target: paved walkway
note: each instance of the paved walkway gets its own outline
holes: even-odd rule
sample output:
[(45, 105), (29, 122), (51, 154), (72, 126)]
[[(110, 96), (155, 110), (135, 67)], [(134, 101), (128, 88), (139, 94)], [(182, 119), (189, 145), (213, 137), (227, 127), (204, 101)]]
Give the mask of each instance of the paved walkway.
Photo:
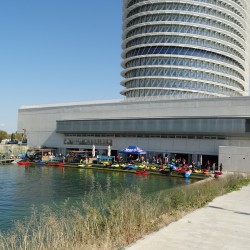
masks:
[(244, 187), (239, 191), (236, 191), (216, 198), (205, 207), (197, 210), (187, 215), (178, 221), (171, 224), (156, 232), (149, 235), (126, 248), (128, 250), (199, 250), (241, 250), (250, 249), (250, 186)]

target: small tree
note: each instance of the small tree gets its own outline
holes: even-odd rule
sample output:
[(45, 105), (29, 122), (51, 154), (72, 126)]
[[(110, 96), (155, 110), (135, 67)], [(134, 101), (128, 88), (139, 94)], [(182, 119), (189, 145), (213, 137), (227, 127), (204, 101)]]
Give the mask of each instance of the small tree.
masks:
[(0, 130), (0, 141), (5, 140), (3, 139), (8, 139), (9, 137), (8, 133), (6, 131)]
[(21, 141), (23, 136), (23, 134), (19, 133), (15, 133), (15, 139), (19, 141)]
[(10, 138), (12, 142), (13, 141), (17, 138), (16, 137), (14, 133), (12, 133)]

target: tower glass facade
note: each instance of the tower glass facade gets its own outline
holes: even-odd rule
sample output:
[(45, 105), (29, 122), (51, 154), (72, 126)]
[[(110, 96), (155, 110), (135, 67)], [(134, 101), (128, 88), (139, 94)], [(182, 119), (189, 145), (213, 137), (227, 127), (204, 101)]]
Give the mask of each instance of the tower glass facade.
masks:
[(248, 95), (249, 68), (248, 59), (248, 22), (249, 5), (248, 0), (178, 0), (174, 1), (166, 0), (123, 0), (123, 33), (122, 56), (123, 60), (122, 65), (124, 69), (122, 73), (124, 79), (120, 84), (125, 87), (121, 93), (128, 99), (166, 97), (170, 99), (203, 98), (214, 97), (234, 97)]

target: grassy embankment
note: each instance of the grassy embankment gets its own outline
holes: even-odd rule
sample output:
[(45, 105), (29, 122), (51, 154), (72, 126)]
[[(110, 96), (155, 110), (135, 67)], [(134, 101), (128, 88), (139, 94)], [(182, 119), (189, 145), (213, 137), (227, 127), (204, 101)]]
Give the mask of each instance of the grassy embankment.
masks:
[(46, 207), (39, 213), (34, 209), (31, 217), (24, 222), (20, 222), (16, 223), (15, 228), (9, 232), (0, 234), (0, 249), (27, 250), (63, 249), (71, 250), (86, 249), (90, 250), (97, 249), (118, 249), (131, 243), (142, 236), (178, 219), (188, 212), (203, 206), (216, 197), (238, 189), (250, 183), (250, 176), (245, 177), (241, 175), (236, 174), (214, 180), (209, 180), (191, 185), (174, 189), (169, 192), (163, 191), (146, 198), (141, 194), (140, 190), (126, 190), (121, 194), (117, 194), (115, 199), (109, 200), (105, 193), (100, 192), (98, 196), (98, 200), (91, 200), (91, 196), (76, 207), (69, 206), (67, 202), (61, 208), (53, 209)]

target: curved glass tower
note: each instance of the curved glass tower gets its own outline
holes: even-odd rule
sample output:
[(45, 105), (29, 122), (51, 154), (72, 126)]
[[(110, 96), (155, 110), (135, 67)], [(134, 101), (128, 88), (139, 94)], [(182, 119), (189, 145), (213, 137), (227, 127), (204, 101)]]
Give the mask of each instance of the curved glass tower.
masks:
[(124, 89), (121, 93), (128, 99), (166, 97), (168, 99), (205, 98), (214, 97), (235, 97), (248, 95), (249, 68), (248, 59), (248, 27), (247, 17), (249, 0), (167, 0), (123, 0), (123, 42), (122, 65), (124, 69), (122, 73), (124, 79), (121, 83)]

